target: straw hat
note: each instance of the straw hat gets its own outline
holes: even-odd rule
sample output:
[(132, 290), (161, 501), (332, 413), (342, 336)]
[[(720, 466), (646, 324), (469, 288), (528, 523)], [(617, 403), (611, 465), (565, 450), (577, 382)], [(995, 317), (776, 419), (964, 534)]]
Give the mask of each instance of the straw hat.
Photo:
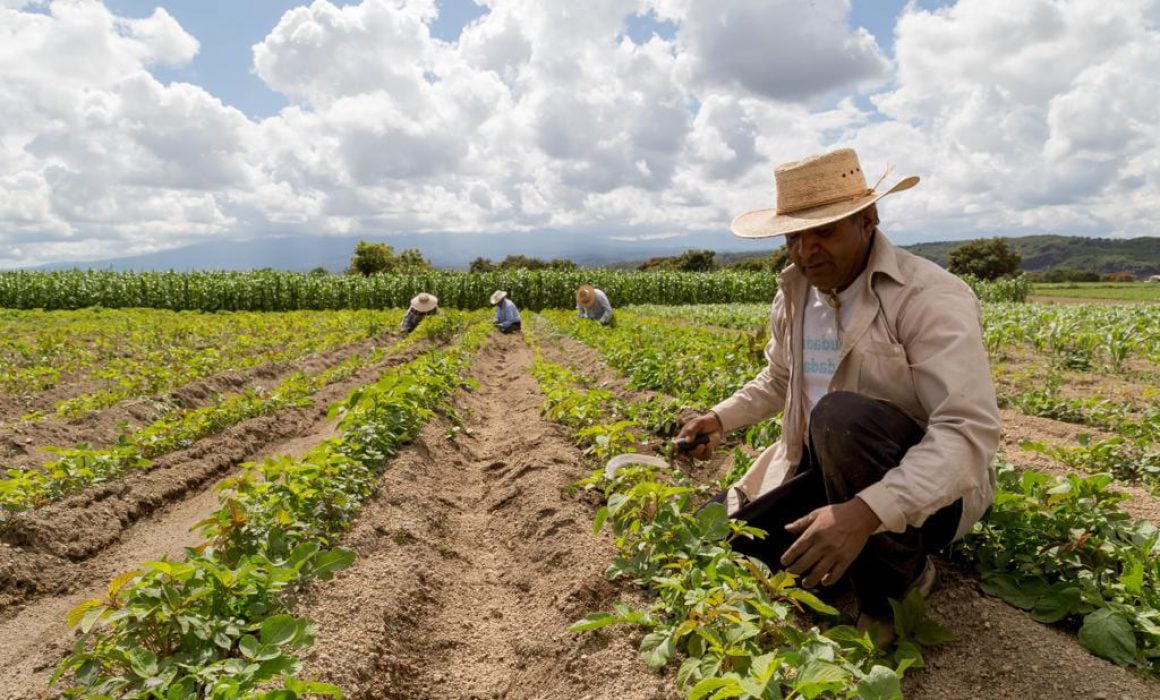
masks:
[(421, 313), (428, 313), (436, 308), (438, 301), (436, 296), (423, 292), (410, 299), (410, 307)]
[(502, 302), (507, 296), (507, 291), (497, 290), (491, 295), (490, 300), (490, 305), (496, 305)]
[(872, 188), (867, 186), (855, 150), (847, 148), (780, 165), (774, 171), (777, 193), (777, 208), (749, 211), (732, 220), (731, 229), (736, 236), (747, 238), (758, 238), (788, 234), (832, 223), (867, 207), (886, 195), (911, 188), (919, 182), (919, 177), (907, 177), (881, 192), (875, 189), (889, 173), (889, 168)]
[(588, 309), (595, 305), (595, 290), (593, 286), (589, 284), (582, 284), (576, 292), (576, 302), (583, 308)]

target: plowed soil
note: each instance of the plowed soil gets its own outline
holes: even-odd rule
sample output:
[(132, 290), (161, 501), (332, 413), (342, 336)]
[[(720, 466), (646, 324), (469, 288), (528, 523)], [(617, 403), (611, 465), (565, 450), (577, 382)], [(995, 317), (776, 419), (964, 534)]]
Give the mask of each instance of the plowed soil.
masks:
[[(212, 405), (215, 396), (239, 392), (246, 388), (267, 389), (275, 387), (292, 374), (298, 372), (316, 374), (340, 364), (350, 358), (379, 346), (386, 346), (398, 339), (392, 333), (325, 352), (309, 354), (290, 362), (270, 363), (241, 370), (226, 371), (182, 386), (160, 396), (131, 398), (82, 418), (69, 419), (50, 413), (36, 422), (20, 422), (21, 411), (3, 419), (7, 423), (0, 428), (0, 458), (5, 468), (30, 468), (57, 457), (42, 448), (49, 446), (69, 448), (81, 443), (97, 446), (115, 443), (119, 435), (146, 426), (162, 417), (167, 411), (177, 409), (196, 409)], [(33, 397), (44, 404), (41, 409), (51, 409), (53, 401), (44, 402), (46, 396), (55, 400), (73, 397), (107, 388), (108, 381), (63, 387)], [(58, 398), (52, 398), (59, 392), (65, 393)]]
[[(940, 584), (927, 603), (931, 615), (954, 631), (956, 639), (945, 646), (925, 650), (927, 669), (908, 671), (903, 687), (907, 698), (950, 700), (981, 698), (1086, 698), (1090, 700), (1142, 700), (1160, 698), (1160, 680), (1124, 669), (1090, 654), (1074, 637), (1074, 633), (1037, 623), (1027, 614), (981, 592), (976, 576), (940, 559)], [(623, 377), (617, 379), (590, 348), (565, 337), (555, 341), (562, 350), (551, 358), (587, 376), (600, 377), (602, 384), (625, 383)], [(1132, 510), (1139, 518), (1155, 512), (1156, 500), (1140, 489), (1124, 488), (1134, 495)], [(1013, 435), (1019, 435), (1028, 428), (1015, 414), (1003, 413)], [(731, 460), (717, 456), (709, 477), (721, 475)], [(1038, 418), (1030, 422), (1051, 432), (1068, 430), (1068, 424), (1037, 425)], [(1010, 436), (1005, 443), (1009, 448), (1016, 439)], [(1062, 473), (1060, 466), (1054, 465), (1055, 472)]]
[(189, 528), (219, 506), (214, 484), (235, 471), (241, 463), (278, 455), (300, 455), (319, 442), (334, 435), (334, 424), (326, 418), (327, 406), (374, 379), (383, 368), (404, 362), (426, 349), (422, 345), (388, 358), (316, 393), (311, 407), (288, 410), (235, 425), (223, 433), (197, 442), (192, 447), (159, 458), (152, 470), (88, 489), (63, 501), (25, 514), (4, 531), (0, 547), (0, 669), (0, 698), (33, 698), (44, 689), (54, 666), (72, 645), (73, 633), (64, 625), (66, 612), (83, 600), (100, 596), (110, 578), (152, 559), (180, 557), (184, 548), (201, 541)]
[(472, 374), (481, 382), (478, 392), (461, 395), (456, 404), (468, 430), (449, 440), (447, 421), (433, 422), (390, 466), (377, 496), (367, 505), (345, 543), (359, 554), (354, 566), (329, 583), (317, 586), (302, 607), (317, 622), (317, 642), (309, 657), (307, 671), (338, 684), (354, 699), (626, 698), (640, 700), (677, 698), (671, 678), (652, 673), (638, 660), (636, 635), (623, 630), (573, 635), (565, 628), (589, 612), (608, 608), (619, 592), (602, 575), (613, 554), (608, 541), (592, 536), (592, 507), (562, 494), (567, 485), (587, 475), (579, 465), (579, 453), (562, 430), (538, 416), (542, 398), (530, 373), (531, 354), (521, 337), (497, 335), (476, 359)]
[[(331, 581), (316, 583), (297, 610), (315, 620), (317, 642), (305, 658), (305, 674), (337, 683), (355, 700), (491, 699), (646, 700), (678, 698), (672, 675), (650, 672), (638, 658), (639, 632), (620, 628), (584, 633), (568, 633), (567, 625), (620, 599), (642, 595), (609, 582), (602, 576), (614, 553), (606, 537), (592, 535), (593, 503), (564, 494), (567, 486), (588, 473), (565, 430), (540, 418), (542, 398), (530, 373), (531, 352), (521, 337), (496, 334), (478, 355), (471, 371), (480, 388), (457, 394), (452, 404), (463, 424), (436, 418), (395, 458), (343, 544), (359, 554), (354, 564)], [(74, 639), (63, 623), (65, 612), (81, 600), (97, 596), (111, 577), (150, 559), (175, 555), (198, 540), (188, 529), (218, 504), (209, 487), (241, 462), (273, 454), (300, 454), (333, 433), (324, 406), (374, 377), (379, 368), (369, 368), (317, 395), (315, 407), (254, 421), (168, 457), (151, 472), (95, 488), (27, 518), (0, 546), (0, 699), (40, 697), (53, 667)], [(953, 643), (927, 651), (927, 668), (909, 671), (904, 687), (909, 698), (1080, 698), (1113, 700), (1160, 698), (1160, 681), (1105, 662), (1082, 649), (1071, 631), (1038, 624), (1024, 613), (981, 593), (974, 575), (941, 561), (942, 584), (929, 601), (930, 612), (956, 633)], [(646, 398), (650, 393), (632, 390), (587, 347), (562, 338), (544, 347), (549, 359), (572, 367), (627, 401)], [(1018, 439), (1067, 429), (1005, 413), (1010, 428), (1004, 450), (1013, 451)], [(710, 479), (730, 466), (725, 454), (697, 471)], [(1140, 513), (1154, 513), (1150, 494), (1140, 493)]]

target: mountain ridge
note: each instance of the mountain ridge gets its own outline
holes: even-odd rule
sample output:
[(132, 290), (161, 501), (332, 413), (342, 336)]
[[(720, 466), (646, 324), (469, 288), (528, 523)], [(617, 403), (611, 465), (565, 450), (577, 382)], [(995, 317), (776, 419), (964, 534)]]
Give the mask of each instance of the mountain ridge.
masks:
[[(649, 258), (677, 255), (692, 248), (716, 250), (718, 260), (725, 263), (769, 255), (780, 246), (767, 241), (739, 239), (725, 232), (713, 231), (628, 239), (605, 234), (546, 231), (508, 234), (440, 233), (329, 237), (285, 237), (196, 244), (144, 255), (89, 261), (46, 264), (22, 269), (41, 270), (84, 268), (123, 271), (169, 270), (241, 270), (265, 268), (300, 271), (322, 267), (333, 273), (345, 271), (358, 241), (386, 242), (397, 251), (417, 247), (435, 267), (465, 270), (476, 257), (485, 257), (497, 262), (508, 255), (520, 254), (544, 259), (565, 258), (585, 267), (632, 267)], [(1160, 236), (1125, 239), (1090, 238), (1053, 235), (1006, 238), (1009, 246), (1023, 257), (1022, 269), (1033, 273), (1058, 268), (1089, 270), (1103, 274), (1128, 271), (1139, 277), (1160, 274)], [(966, 240), (909, 244), (901, 247), (945, 266), (950, 252)]]

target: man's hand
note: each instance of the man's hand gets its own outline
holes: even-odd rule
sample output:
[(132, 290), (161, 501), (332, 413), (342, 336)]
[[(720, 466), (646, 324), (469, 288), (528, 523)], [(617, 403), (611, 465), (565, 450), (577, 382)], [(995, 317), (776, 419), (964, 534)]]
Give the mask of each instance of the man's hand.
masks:
[(838, 581), (861, 552), (870, 537), (882, 522), (861, 499), (855, 497), (843, 503), (821, 507), (787, 525), (786, 531), (800, 535), (779, 560), (792, 573), (803, 576), (802, 586), (814, 587), (819, 584), (832, 585)]
[(691, 443), (700, 435), (706, 435), (710, 438), (707, 443), (700, 445), (685, 453), (697, 459), (709, 459), (720, 444), (722, 439), (722, 426), (717, 415), (711, 411), (685, 423), (676, 437), (676, 441), (685, 441)]

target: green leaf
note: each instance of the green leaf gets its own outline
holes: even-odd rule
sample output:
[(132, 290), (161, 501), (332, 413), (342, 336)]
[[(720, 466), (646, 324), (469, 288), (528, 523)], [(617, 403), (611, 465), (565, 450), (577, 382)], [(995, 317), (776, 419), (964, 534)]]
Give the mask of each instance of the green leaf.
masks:
[(299, 632), (301, 627), (299, 621), (288, 615), (276, 615), (265, 620), (261, 626), (260, 633), (261, 641), (265, 644), (279, 646), (292, 640)]
[(813, 659), (800, 669), (795, 680), (799, 683), (805, 682), (812, 683), (823, 683), (840, 682), (847, 678), (848, 672), (836, 664), (818, 659)]
[(733, 697), (737, 697), (737, 693), (743, 693), (744, 691), (740, 685), (739, 680), (734, 677), (728, 678), (712, 677), (703, 679), (695, 685), (688, 695), (687, 700), (702, 700), (707, 697), (711, 693), (718, 690), (731, 691), (735, 691)]
[(922, 621), (919, 622), (914, 631), (914, 639), (920, 644), (924, 646), (934, 646), (947, 643), (954, 640), (955, 636), (952, 630), (946, 626), (937, 622), (929, 617), (925, 617)]
[(239, 649), (244, 657), (248, 659), (254, 659), (262, 647), (256, 638), (251, 635), (244, 635), (239, 642)]
[(590, 614), (572, 625), (567, 629), (572, 632), (588, 631), (598, 629), (606, 626), (623, 622), (620, 616), (605, 612), (599, 612)]
[(703, 507), (696, 515), (698, 525), (702, 532), (705, 540), (724, 540), (730, 533), (730, 520), (725, 505), (711, 501)]
[(1046, 586), (1045, 582), (1040, 579), (1023, 579), (1018, 581), (1010, 575), (1000, 574), (1001, 575), (985, 576), (981, 584), (983, 591), (989, 594), (1000, 598), (1012, 605), (1023, 610), (1031, 610), (1043, 592)]
[(1086, 616), (1078, 635), (1080, 642), (1088, 649), (1098, 656), (1105, 658), (1123, 666), (1132, 665), (1136, 662), (1137, 644), (1130, 623), (1120, 614), (1108, 609), (1100, 609)]
[(788, 596), (790, 599), (801, 603), (814, 611), (822, 614), (835, 616), (840, 614), (840, 611), (824, 602), (812, 593), (804, 589), (798, 589), (796, 588), (789, 591)]
[(135, 647), (129, 651), (128, 655), (131, 667), (134, 673), (142, 677), (152, 677), (158, 673), (158, 660), (155, 654), (150, 650), (140, 647)]
[(301, 695), (321, 695), (338, 698), (344, 697), (342, 691), (335, 685), (323, 682), (313, 681), (306, 681), (294, 678), (287, 678), (285, 684), (287, 689), (291, 690)]
[(653, 632), (645, 636), (641, 643), (640, 649), (641, 657), (650, 668), (659, 669), (665, 666), (673, 654), (673, 647), (671, 631), (662, 630)]
[(196, 688), (195, 681), (190, 678), (186, 678), (179, 682), (170, 686), (166, 695), (166, 700), (193, 700), (196, 696)]
[(353, 551), (341, 548), (336, 548), (320, 554), (315, 561), (314, 574), (324, 581), (330, 579), (335, 572), (348, 568), (354, 561), (356, 556)]
[(1134, 595), (1140, 595), (1143, 591), (1145, 572), (1144, 564), (1138, 559), (1134, 557), (1130, 557), (1129, 564), (1125, 567), (1125, 571), (1121, 577), (1120, 582), (1128, 592)]
[(860, 700), (902, 700), (902, 694), (900, 680), (897, 674), (889, 668), (881, 665), (877, 665), (857, 684), (857, 692)]
[(593, 534), (598, 536), (604, 523), (609, 515), (609, 511), (607, 507), (602, 506), (597, 512), (595, 516), (593, 528)]
[(1058, 585), (1048, 593), (1037, 600), (1031, 615), (1036, 621), (1047, 624), (1057, 622), (1082, 609), (1084, 605), (1082, 598), (1082, 589), (1073, 586), (1069, 587)]

